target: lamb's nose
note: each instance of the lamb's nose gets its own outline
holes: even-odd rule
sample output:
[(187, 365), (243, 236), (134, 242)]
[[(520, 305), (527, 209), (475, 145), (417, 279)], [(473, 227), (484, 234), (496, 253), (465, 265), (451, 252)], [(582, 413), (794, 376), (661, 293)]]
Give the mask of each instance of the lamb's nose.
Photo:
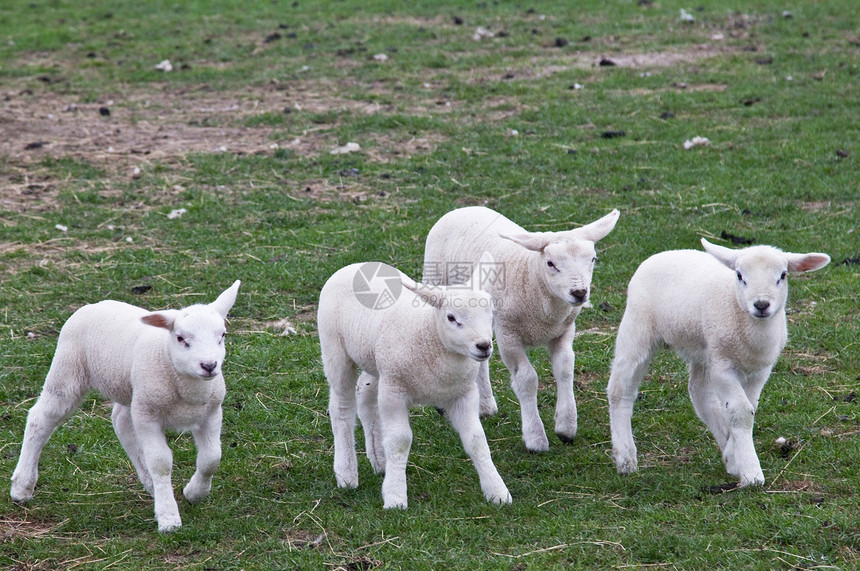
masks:
[(763, 312), (769, 308), (770, 304), (771, 303), (765, 300), (759, 300), (753, 303), (754, 306), (758, 311)]
[(570, 292), (571, 295), (578, 304), (584, 302), (588, 294), (588, 289), (571, 289)]
[(201, 362), (200, 364), (201, 368), (205, 370), (207, 373), (212, 374), (214, 370), (215, 370), (217, 366), (217, 362)]
[(479, 342), (481, 343), (476, 343), (476, 347), (479, 351), (486, 352), (490, 349), (491, 345), (489, 342)]

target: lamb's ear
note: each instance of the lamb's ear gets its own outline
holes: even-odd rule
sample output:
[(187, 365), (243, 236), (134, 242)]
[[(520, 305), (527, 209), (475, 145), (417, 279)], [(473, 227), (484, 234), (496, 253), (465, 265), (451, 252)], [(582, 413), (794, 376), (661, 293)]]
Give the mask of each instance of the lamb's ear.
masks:
[(551, 233), (532, 232), (512, 234), (511, 235), (499, 233), (500, 237), (514, 242), (527, 249), (533, 251), (542, 252), (546, 246), (550, 243), (553, 237)]
[(828, 264), (831, 259), (827, 254), (819, 253), (798, 254), (794, 253), (785, 253), (788, 263), (788, 270), (791, 272), (805, 272), (814, 271), (822, 268)]
[(437, 286), (430, 286), (417, 282), (408, 278), (404, 278), (400, 281), (404, 287), (417, 295), (426, 303), (438, 309), (444, 306), (445, 292), (444, 288)]
[(240, 280), (236, 280), (229, 288), (220, 294), (216, 300), (209, 304), (216, 312), (226, 319), (228, 313), (234, 304), (236, 299), (239, 287), (241, 283)]
[(495, 262), (492, 256), (488, 251), (484, 251), (480, 259), (474, 269), (470, 281), (472, 289), (479, 289), (487, 293), (492, 293), (494, 282), (504, 276), (501, 276), (502, 269)]
[(608, 235), (614, 228), (621, 213), (617, 209), (613, 209), (610, 213), (597, 220), (579, 228), (570, 231), (578, 238), (596, 242)]
[(146, 315), (140, 319), (145, 324), (155, 327), (163, 328), (172, 331), (174, 323), (180, 312), (179, 310), (163, 310), (165, 311), (154, 312)]
[(739, 251), (710, 243), (705, 238), (701, 238), (701, 242), (706, 252), (713, 256), (718, 260), (729, 268), (734, 270)]

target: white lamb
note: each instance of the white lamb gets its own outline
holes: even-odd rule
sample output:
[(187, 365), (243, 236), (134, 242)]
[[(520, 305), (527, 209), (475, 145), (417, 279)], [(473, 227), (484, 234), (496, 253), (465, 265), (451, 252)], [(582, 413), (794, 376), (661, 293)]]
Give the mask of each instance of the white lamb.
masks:
[[(406, 466), (412, 440), (407, 409), (416, 405), (432, 405), (444, 410), (478, 472), (481, 488), (487, 500), (496, 504), (511, 503), (511, 497), (491, 458), (490, 451), (479, 417), (479, 396), (474, 380), (480, 362), (488, 360), (492, 351), (492, 301), (490, 295), (482, 291), (463, 288), (428, 287), (413, 281), (392, 267), (373, 262), (348, 266), (338, 271), (327, 281), (320, 294), (318, 324), (324, 371), (330, 385), (329, 411), (334, 435), (334, 473), (339, 487), (355, 488), (359, 483), (354, 434), (356, 409), (364, 430), (367, 454), (375, 473), (385, 472), (382, 493), (385, 508), (407, 508)], [(364, 279), (376, 276), (371, 284), (384, 285), (389, 297), (373, 302), (373, 290)], [(357, 368), (363, 371), (357, 382)]]
[(736, 251), (701, 240), (706, 252), (687, 250), (661, 252), (643, 262), (630, 281), (626, 310), (618, 331), (614, 359), (607, 388), (614, 460), (619, 474), (637, 471), (636, 447), (633, 440), (631, 418), (638, 388), (655, 352), (663, 345), (671, 346), (689, 365), (688, 391), (695, 410), (717, 440), (727, 471), (740, 479), (740, 486), (762, 485), (764, 477), (753, 443), (754, 417), (762, 389), (787, 339), (785, 308), (788, 273), (818, 270), (830, 262), (829, 256), (818, 253), (801, 254), (787, 253), (769, 246), (755, 246)]
[[(575, 319), (589, 298), (593, 270), (596, 259), (595, 244), (613, 229), (619, 216), (618, 210), (580, 228), (559, 232), (528, 232), (499, 213), (485, 207), (467, 207), (446, 213), (430, 230), (426, 242), (423, 280), (431, 284), (454, 284), (462, 281), (461, 268), (473, 266), (485, 250), (492, 255), (497, 265), (491, 291), (495, 307), (494, 330), (501, 358), (511, 373), (511, 385), (520, 402), (523, 439), (527, 450), (534, 452), (548, 450), (549, 444), (537, 407), (538, 374), (527, 358), (526, 348), (539, 345), (548, 345), (557, 389), (557, 400), (555, 412), (555, 433), (564, 442), (570, 442), (577, 432), (577, 412), (573, 389)], [(488, 362), (480, 367), (477, 379), (481, 400), (481, 414), (496, 414), (497, 408), (490, 383)]]
[(191, 430), (198, 449), (197, 469), (183, 491), (185, 498), (195, 504), (209, 495), (213, 475), (219, 464), (221, 455), (220, 436), (225, 385), (221, 369), (225, 355), (225, 318), (235, 301), (240, 284), (238, 280), (211, 304), (190, 306), (184, 309), (152, 312), (125, 303), (109, 300), (82, 307), (69, 318), (61, 330), (54, 358), (40, 396), (28, 415), (19, 462), (13, 474), (10, 494), (13, 501), (23, 504), (32, 498), (38, 475), (38, 462), (42, 449), (56, 428), (78, 408), (87, 391), (94, 388), (114, 403), (111, 419), (116, 433), (146, 490), (153, 496), (159, 532), (169, 532), (181, 526), (181, 519), (171, 485), (172, 453), (165, 439), (164, 429)]

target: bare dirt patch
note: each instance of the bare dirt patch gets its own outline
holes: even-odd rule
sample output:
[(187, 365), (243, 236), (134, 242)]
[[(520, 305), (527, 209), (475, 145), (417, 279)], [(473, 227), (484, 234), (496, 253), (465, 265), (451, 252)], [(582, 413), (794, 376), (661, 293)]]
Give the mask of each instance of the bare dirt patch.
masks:
[[(101, 169), (106, 175), (99, 181), (104, 195), (112, 180), (128, 181), (160, 165), (179, 165), (193, 153), (270, 154), (283, 149), (307, 158), (326, 154), (344, 143), (334, 133), (338, 123), (337, 114), (386, 114), (394, 111), (393, 107), (373, 100), (346, 99), (338, 95), (341, 87), (324, 81), (301, 81), (285, 83), (273, 83), (240, 91), (216, 92), (205, 86), (184, 88), (149, 86), (138, 90), (114, 93), (94, 102), (81, 102), (78, 95), (28, 89), (0, 93), (5, 109), (0, 119), (0, 207), (7, 212), (41, 212), (55, 210), (57, 194), (64, 185), (43, 162), (50, 159), (69, 159)], [(439, 132), (414, 134), (393, 131), (373, 135), (358, 141), (366, 158), (383, 163), (433, 151), (444, 138)], [(307, 115), (333, 113), (333, 121), (297, 129), (290, 124), (308, 124)], [(279, 123), (278, 117), (303, 112), (306, 120)], [(354, 191), (361, 200), (367, 191), (363, 189)], [(415, 112), (424, 106), (417, 102)], [(435, 103), (425, 103), (432, 110)], [(357, 198), (349, 193), (347, 199)]]
[[(60, 94), (48, 91), (35, 93), (30, 90), (3, 93), (4, 113), (0, 121), (0, 154), (13, 162), (29, 163), (45, 157), (70, 157), (108, 168), (174, 158), (197, 152), (227, 152), (243, 154), (266, 152), (299, 139), (294, 150), (315, 153), (337, 145), (337, 141), (325, 136), (332, 126), (326, 125), (292, 134), (289, 129), (266, 125), (246, 126), (249, 119), (267, 114), (274, 116), (300, 111), (315, 114), (338, 112), (365, 114), (384, 114), (392, 111), (392, 107), (372, 100), (357, 100), (338, 97), (339, 86), (323, 81), (308, 81), (270, 84), (237, 92), (216, 92), (205, 86), (181, 89), (166, 87), (119, 93), (103, 97), (98, 102), (80, 103), (76, 95)], [(422, 151), (420, 142), (412, 148)]]

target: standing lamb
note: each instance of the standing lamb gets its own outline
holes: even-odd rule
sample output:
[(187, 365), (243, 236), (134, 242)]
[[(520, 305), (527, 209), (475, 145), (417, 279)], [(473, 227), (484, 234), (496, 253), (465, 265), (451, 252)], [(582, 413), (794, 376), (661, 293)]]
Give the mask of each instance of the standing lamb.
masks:
[[(487, 292), (462, 288), (429, 287), (414, 282), (394, 268), (375, 262), (347, 266), (336, 272), (322, 288), (319, 301), (318, 324), (324, 371), (330, 385), (329, 411), (334, 435), (334, 469), (338, 486), (354, 488), (359, 484), (355, 446), (355, 420), (357, 411), (365, 433), (367, 454), (375, 473), (385, 472), (382, 493), (385, 508), (407, 508), (406, 466), (412, 440), (407, 409), (416, 405), (432, 405), (444, 410), (477, 470), (482, 490), (487, 500), (497, 504), (511, 503), (511, 497), (491, 458), (489, 446), (479, 418), (479, 395), (474, 381), (480, 362), (488, 360), (492, 351), (492, 300)], [(377, 285), (386, 295), (374, 300)], [(363, 371), (357, 380), (357, 368)]]
[(240, 284), (238, 280), (209, 305), (194, 305), (181, 310), (151, 312), (125, 303), (109, 300), (82, 307), (69, 318), (61, 330), (55, 355), (40, 396), (28, 415), (19, 462), (13, 474), (10, 494), (13, 501), (22, 504), (32, 499), (38, 475), (38, 461), (44, 446), (56, 428), (78, 408), (88, 390), (94, 388), (114, 403), (111, 419), (116, 433), (146, 490), (153, 496), (159, 532), (169, 532), (181, 527), (181, 519), (171, 485), (172, 453), (165, 438), (165, 429), (190, 430), (198, 448), (197, 469), (182, 492), (191, 504), (203, 500), (210, 492), (212, 478), (221, 458), (220, 436), (225, 385), (221, 369), (225, 355), (225, 319), (235, 301)]
[[(592, 275), (596, 259), (595, 244), (613, 229), (619, 216), (618, 210), (580, 228), (559, 232), (528, 232), (499, 213), (485, 207), (467, 207), (446, 213), (430, 230), (426, 242), (423, 279), (427, 284), (458, 284), (464, 279), (459, 270), (475, 265), (483, 251), (488, 251), (496, 261), (497, 269), (491, 291), (495, 307), (494, 329), (501, 358), (511, 373), (511, 384), (521, 406), (523, 440), (528, 451), (548, 451), (549, 444), (537, 407), (538, 375), (525, 353), (528, 347), (548, 345), (557, 389), (555, 432), (563, 442), (571, 442), (577, 432), (577, 412), (573, 389), (575, 319), (589, 298)], [(480, 367), (477, 379), (480, 394), (482, 414), (496, 414), (497, 408), (490, 382), (488, 362)]]
[(669, 251), (654, 255), (641, 264), (629, 283), (627, 306), (618, 331), (614, 359), (607, 389), (614, 460), (619, 474), (637, 471), (636, 447), (633, 440), (631, 418), (638, 388), (654, 354), (664, 344), (672, 348), (688, 363), (689, 373), (688, 391), (695, 410), (717, 440), (727, 471), (740, 479), (740, 486), (761, 485), (765, 479), (753, 443), (754, 417), (761, 392), (787, 339), (785, 308), (788, 272), (806, 272), (820, 269), (830, 262), (829, 256), (820, 253), (798, 254), (784, 252), (769, 246), (756, 246), (734, 251), (702, 240), (705, 252), (689, 250)]

